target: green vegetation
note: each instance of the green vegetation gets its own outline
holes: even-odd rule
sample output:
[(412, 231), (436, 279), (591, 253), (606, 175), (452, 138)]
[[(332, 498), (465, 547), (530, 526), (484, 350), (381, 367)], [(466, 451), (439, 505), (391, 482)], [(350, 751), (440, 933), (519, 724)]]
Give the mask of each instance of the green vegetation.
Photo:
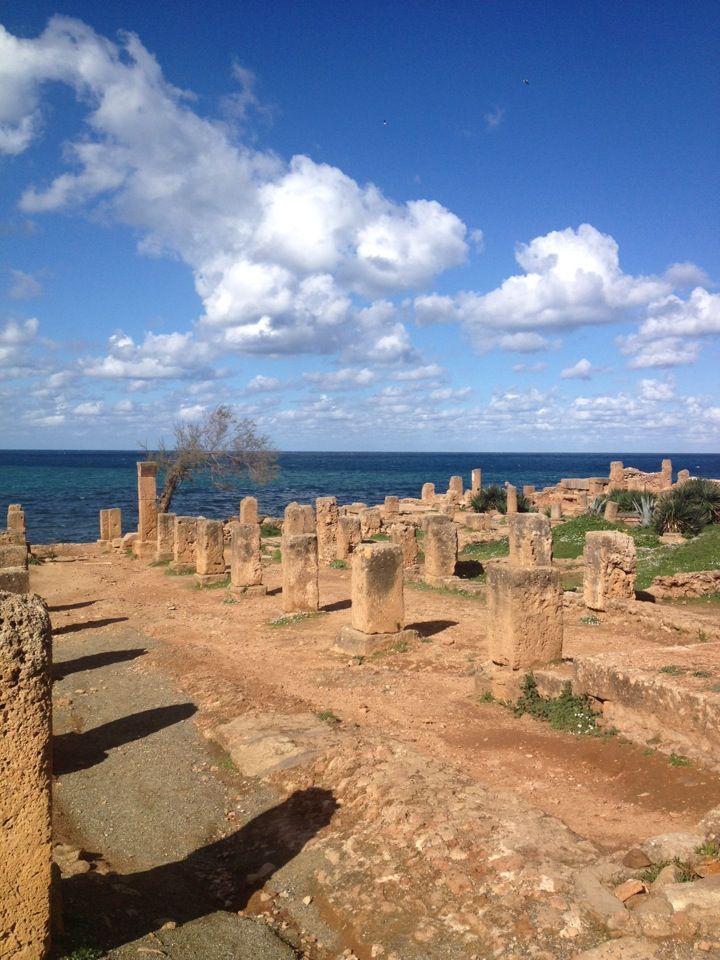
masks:
[(335, 559), (330, 562), (329, 567), (336, 569), (348, 569), (348, 564), (345, 560), (339, 559)]
[(674, 532), (697, 535), (709, 525), (720, 523), (720, 485), (712, 481), (698, 478), (690, 480), (659, 497), (655, 506), (654, 517), (656, 528), (661, 532)]
[(588, 615), (580, 617), (580, 622), (587, 625), (599, 625), (601, 622), (597, 616), (593, 615)]
[(574, 559), (582, 555), (584, 547), (586, 533), (590, 531), (603, 530), (609, 531), (616, 530), (630, 535), (634, 541), (638, 550), (656, 548), (661, 545), (657, 535), (651, 529), (640, 527), (628, 527), (622, 524), (606, 521), (603, 517), (588, 513), (567, 521), (554, 527), (552, 532), (553, 544), (553, 554), (556, 559)]
[(321, 711), (316, 714), (317, 718), (322, 721), (332, 725), (336, 725), (341, 722), (339, 717), (330, 709), (325, 710)]
[(444, 586), (434, 586), (421, 581), (407, 581), (405, 585), (410, 588), (422, 591), (432, 592), (475, 600), (484, 600), (485, 596), (484, 592), (478, 592)]
[(639, 879), (649, 886), (655, 882), (661, 871), (667, 866), (674, 865), (675, 869), (675, 882), (690, 882), (697, 878), (697, 874), (691, 864), (678, 858), (672, 860), (666, 860), (655, 863), (643, 870), (639, 874)]
[(395, 643), (391, 648), (391, 652), (404, 653), (409, 650), (409, 644), (407, 640), (400, 640)]
[[(503, 514), (506, 513), (507, 505), (507, 494), (505, 488), (495, 484), (487, 487), (482, 490), (473, 497), (471, 501), (472, 508), (475, 512), (482, 513), (492, 511), (497, 511)], [(529, 501), (520, 493), (517, 494), (517, 506), (518, 512), (529, 512), (531, 505)]]
[(267, 621), (267, 625), (271, 627), (284, 627), (298, 623), (310, 618), (318, 616), (320, 614), (308, 613), (297, 613), (284, 615)]
[(493, 694), (489, 691), (487, 691), (479, 698), (480, 702), (487, 703), (491, 703), (495, 701)]
[(654, 577), (670, 575), (680, 572), (693, 572), (720, 568), (720, 525), (716, 524), (705, 528), (699, 535), (686, 543), (677, 545), (661, 545), (657, 548), (643, 552), (638, 555), (638, 569), (636, 588), (640, 590), (647, 589)]
[(226, 576), (221, 581), (204, 585), (200, 583), (195, 583), (195, 589), (202, 590), (209, 590), (226, 589), (230, 584), (230, 577)]
[(523, 679), (522, 694), (515, 707), (515, 712), (519, 715), (528, 714), (537, 719), (549, 723), (553, 729), (580, 735), (597, 736), (607, 735), (607, 732), (600, 729), (597, 722), (597, 714), (593, 711), (589, 697), (573, 695), (569, 680), (564, 684), (561, 694), (555, 698), (544, 698), (539, 694), (533, 673), (528, 673)]
[(708, 858), (716, 859), (720, 858), (720, 845), (715, 841), (707, 841), (696, 848), (695, 852), (699, 855)]
[(679, 676), (683, 675), (687, 672), (686, 668), (676, 665), (667, 665), (660, 668), (660, 672), (666, 674), (673, 676)]
[(379, 542), (390, 541), (390, 536), (382, 533), (378, 533), (371, 535), (370, 539), (374, 541)]
[(507, 537), (497, 540), (482, 541), (466, 545), (459, 555), (463, 558), (481, 561), (480, 562), (494, 558), (508, 555), (509, 551), (509, 542)]
[(685, 756), (672, 752), (669, 756), (669, 762), (671, 766), (678, 767), (686, 767), (691, 765), (691, 760)]
[(31, 553), (29, 553), (27, 558), (28, 566), (41, 565), (41, 561), (35, 556)]
[(260, 525), (260, 529), (262, 537), (276, 537), (281, 535), (281, 528), (273, 523), (265, 522)]
[(73, 949), (71, 953), (62, 955), (60, 960), (101, 960), (103, 953), (99, 949), (87, 946), (84, 946)]
[(165, 576), (177, 577), (181, 577), (190, 575), (193, 571), (186, 569), (175, 570), (168, 566), (165, 570)]

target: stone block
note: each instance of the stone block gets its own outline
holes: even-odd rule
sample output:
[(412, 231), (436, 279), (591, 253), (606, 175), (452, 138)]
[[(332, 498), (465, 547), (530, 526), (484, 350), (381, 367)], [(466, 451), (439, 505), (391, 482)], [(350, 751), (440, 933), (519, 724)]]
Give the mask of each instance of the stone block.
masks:
[(682, 484), (686, 482), (690, 479), (690, 470), (684, 469), (677, 472), (677, 483)]
[(0, 546), (0, 569), (9, 568), (19, 568), (27, 570), (28, 566), (28, 547), (24, 544), (6, 544)]
[(426, 578), (444, 579), (454, 575), (458, 553), (458, 545), (457, 528), (450, 518), (439, 516), (428, 519), (425, 525), (425, 535), (423, 543), (425, 558), (424, 574)]
[(351, 623), (353, 628), (364, 633), (396, 633), (404, 626), (403, 556), (401, 548), (394, 543), (380, 542), (376, 543), (361, 543), (355, 551), (352, 558), (351, 591)]
[(29, 593), (30, 586), (29, 577), (29, 570), (25, 567), (7, 567), (0, 570), (0, 591), (15, 594), (24, 594)]
[(284, 613), (305, 612), (314, 612), (318, 610), (319, 602), (318, 573), (318, 548), (316, 535), (309, 533), (282, 535), (282, 570), (283, 576), (282, 599)]
[(201, 577), (218, 577), (214, 582), (219, 582), (225, 575), (224, 546), (224, 530), (222, 521), (209, 519), (201, 517), (197, 520), (196, 531), (196, 573)]
[(26, 532), (25, 514), (20, 504), (9, 504), (7, 511), (7, 530), (14, 533), (19, 534), (24, 536)]
[(555, 502), (550, 505), (550, 520), (558, 521), (562, 519), (562, 504), (559, 502)]
[(196, 561), (197, 518), (185, 516), (176, 516), (174, 526), (173, 551), (173, 559), (170, 567), (177, 572), (195, 572)]
[(421, 496), (421, 500), (425, 503), (433, 503), (435, 496), (435, 485), (432, 483), (426, 483), (422, 485)]
[(348, 625), (344, 625), (340, 630), (334, 645), (335, 649), (349, 656), (366, 657), (380, 651), (390, 650), (394, 647), (419, 640), (419, 634), (416, 630), (406, 629), (391, 633), (366, 633)]
[(614, 501), (608, 500), (605, 505), (604, 512), (604, 519), (609, 522), (616, 522), (618, 518), (619, 508), (619, 504)]
[(662, 490), (669, 490), (672, 486), (672, 476), (673, 472), (671, 459), (663, 459), (661, 464), (660, 479), (660, 486)]
[(0, 592), (0, 703), (2, 707), (2, 736), (0, 740), (0, 822), (0, 956), (9, 960), (40, 960), (49, 954), (51, 930), (51, 869), (52, 865), (51, 826), (51, 628), (47, 607), (36, 595), (20, 596)]
[(517, 490), (515, 486), (507, 483), (506, 488), (506, 512), (507, 516), (517, 513)]
[(462, 477), (458, 475), (450, 477), (447, 494), (449, 499), (458, 500), (462, 498), (464, 489)]
[(262, 582), (261, 543), (261, 535), (259, 525), (255, 523), (233, 523), (231, 529), (231, 590), (242, 589), (252, 586), (259, 586)]
[(363, 540), (369, 539), (373, 536), (382, 532), (382, 517), (379, 509), (372, 508), (363, 510), (359, 513), (361, 528), (361, 535)]
[(525, 569), (501, 563), (494, 563), (487, 566), (488, 636), (490, 657), (494, 663), (516, 670), (525, 670), (561, 659), (563, 638), (563, 594), (559, 572), (547, 567)]
[(386, 496), (384, 502), (384, 511), (386, 519), (393, 520), (399, 516), (399, 511), (400, 501), (398, 496)]
[(530, 498), (535, 492), (535, 486), (531, 484), (524, 484), (522, 490), (523, 496), (526, 498)]
[(611, 486), (616, 487), (614, 488), (621, 487), (624, 483), (624, 465), (622, 461), (614, 461), (610, 463), (609, 479)]
[(608, 599), (626, 601), (635, 599), (635, 581), (637, 566), (637, 560), (635, 542), (630, 536), (616, 531), (591, 531), (586, 534), (584, 553), (583, 597), (586, 606), (591, 609), (601, 611), (606, 609)]
[(362, 539), (361, 530), (361, 524), (358, 516), (351, 514), (339, 517), (337, 530), (336, 551), (336, 555), (337, 559), (346, 560), (354, 551)]
[(335, 497), (321, 497), (316, 499), (316, 529), (318, 541), (318, 557), (321, 564), (328, 565), (337, 558), (337, 532), (339, 517), (338, 503)]
[(471, 473), (471, 490), (472, 494), (476, 494), (482, 491), (482, 472), (481, 468), (474, 468)]
[(155, 545), (157, 537), (157, 480), (158, 464), (152, 461), (142, 461), (137, 463), (138, 499), (138, 540), (142, 543), (151, 543)]
[(247, 496), (240, 501), (239, 512), (240, 524), (247, 524), (258, 523), (259, 518), (258, 509), (258, 502), (256, 498), (252, 496)]
[(463, 516), (463, 523), (469, 530), (478, 531), (489, 531), (492, 527), (492, 519), (490, 515), (485, 513), (476, 513), (468, 513)]
[(106, 543), (111, 539), (109, 531), (109, 525), (108, 510), (102, 508), (99, 512), (99, 541), (102, 543)]
[(418, 545), (414, 526), (397, 522), (391, 524), (388, 529), (391, 542), (398, 545), (402, 551), (404, 568), (410, 568), (416, 566), (418, 562)]
[(519, 513), (508, 517), (509, 547), (509, 563), (523, 568), (546, 567), (552, 566), (552, 530), (549, 518), (541, 514), (533, 513)]
[(155, 558), (157, 562), (173, 561), (174, 555), (175, 521), (177, 516), (173, 513), (159, 513), (157, 520), (157, 536), (156, 553)]
[(307, 533), (315, 533), (316, 527), (315, 522), (315, 518), (312, 506), (308, 504), (300, 504), (296, 502), (292, 502), (285, 507), (282, 532), (283, 536)]
[(122, 523), (121, 508), (110, 508), (106, 510), (107, 520), (108, 539), (112, 541), (112, 540), (120, 538), (122, 535)]

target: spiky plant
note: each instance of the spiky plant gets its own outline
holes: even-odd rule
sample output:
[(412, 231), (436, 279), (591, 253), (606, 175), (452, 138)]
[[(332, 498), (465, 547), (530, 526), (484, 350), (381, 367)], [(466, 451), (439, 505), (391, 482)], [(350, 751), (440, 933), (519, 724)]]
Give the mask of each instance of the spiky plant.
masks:
[(606, 496), (601, 495), (597, 495), (588, 505), (586, 512), (587, 515), (600, 517), (602, 516), (608, 499)]
[(696, 535), (706, 526), (712, 523), (720, 522), (720, 484), (709, 480), (693, 479), (659, 497), (655, 504), (654, 517), (655, 526), (659, 533), (673, 532)]
[(648, 494), (643, 494), (636, 500), (633, 513), (639, 518), (639, 527), (651, 527), (654, 522), (654, 515), (656, 499)]
[[(471, 503), (472, 509), (476, 512), (482, 513), (492, 511), (497, 511), (503, 514), (507, 511), (507, 494), (505, 489), (496, 483), (483, 489), (472, 498)], [(530, 502), (521, 494), (517, 494), (517, 507), (519, 513), (530, 512)]]

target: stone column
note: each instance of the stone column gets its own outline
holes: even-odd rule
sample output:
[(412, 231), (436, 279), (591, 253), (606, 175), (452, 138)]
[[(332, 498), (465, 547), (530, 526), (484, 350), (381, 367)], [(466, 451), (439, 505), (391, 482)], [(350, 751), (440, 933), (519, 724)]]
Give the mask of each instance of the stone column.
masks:
[(231, 529), (231, 578), (230, 593), (236, 596), (244, 594), (265, 595), (268, 588), (262, 584), (261, 540), (260, 526), (256, 523), (233, 523)]
[(345, 560), (350, 556), (361, 541), (361, 532), (360, 519), (356, 515), (349, 514), (339, 517), (338, 523), (336, 547), (337, 559)]
[(394, 543), (361, 543), (352, 557), (351, 594), (352, 603), (351, 625), (342, 627), (335, 646), (347, 654), (358, 656), (367, 656), (377, 650), (404, 641), (417, 638), (416, 631), (404, 631), (403, 558), (401, 548)]
[(506, 512), (507, 516), (517, 513), (517, 490), (515, 486), (507, 483), (506, 488)]
[(595, 497), (602, 494), (605, 488), (605, 482), (603, 478), (589, 478), (589, 483), (588, 492), (590, 496)]
[(616, 522), (618, 518), (619, 505), (616, 501), (608, 500), (605, 505), (604, 512), (604, 519), (609, 522)]
[(98, 544), (107, 545), (110, 540), (109, 527), (109, 519), (108, 515), (109, 511), (106, 509), (101, 509), (99, 512), (99, 535)]
[(426, 483), (422, 485), (421, 498), (424, 503), (433, 503), (435, 496), (435, 485), (432, 483)]
[(109, 541), (118, 540), (122, 537), (122, 525), (121, 508), (109, 508), (107, 511), (108, 537)]
[(583, 596), (586, 606), (591, 609), (601, 611), (607, 609), (608, 601), (627, 601), (635, 599), (635, 582), (637, 563), (635, 543), (631, 536), (615, 531), (591, 531), (586, 534), (583, 558), (584, 562)]
[(361, 536), (364, 541), (382, 532), (382, 518), (379, 510), (373, 508), (360, 511)]
[(9, 504), (7, 511), (7, 530), (13, 533), (24, 537), (26, 533), (26, 525), (24, 512), (20, 504)]
[(610, 491), (617, 489), (622, 489), (624, 485), (624, 466), (622, 461), (612, 461), (610, 465), (609, 482), (610, 480)]
[(312, 506), (308, 504), (300, 504), (296, 502), (292, 502), (285, 507), (282, 532), (283, 536), (304, 533), (315, 533), (316, 528), (315, 523), (315, 518)]
[(418, 548), (417, 539), (415, 533), (415, 528), (411, 525), (397, 522), (390, 525), (388, 531), (391, 542), (396, 544), (401, 548), (403, 556), (403, 564), (405, 568), (413, 568), (417, 566), (418, 560)]
[(329, 565), (336, 557), (337, 530), (339, 515), (337, 500), (335, 497), (321, 497), (316, 499), (316, 527), (318, 542), (318, 556), (320, 564)]
[(226, 571), (224, 557), (224, 529), (222, 521), (208, 519), (201, 517), (197, 521), (196, 560), (195, 580), (201, 586), (207, 586), (223, 582), (226, 578)]
[(522, 490), (523, 496), (529, 499), (535, 492), (535, 486), (531, 484), (524, 484)]
[(158, 513), (156, 554), (155, 557), (156, 562), (165, 562), (172, 561), (174, 557), (175, 521), (177, 516), (173, 513)]
[(52, 861), (51, 802), (51, 630), (47, 607), (36, 595), (18, 596), (0, 592), (0, 703), (2, 707), (2, 736), (0, 740), (0, 873), (0, 957), (9, 960), (43, 960), (50, 949), (51, 923), (51, 867)]
[(424, 579), (428, 584), (435, 585), (441, 584), (454, 575), (457, 561), (458, 547), (457, 529), (453, 521), (443, 516), (428, 518), (426, 525), (423, 546), (425, 556)]
[(282, 572), (283, 576), (282, 595), (283, 611), (287, 613), (306, 612), (317, 612), (319, 605), (318, 570), (318, 552), (317, 535), (310, 533), (283, 534), (282, 547)]
[(672, 476), (673, 472), (671, 459), (663, 459), (661, 466), (661, 489), (666, 490), (672, 488)]
[(472, 470), (471, 477), (471, 490), (473, 495), (481, 492), (482, 488), (482, 472), (481, 468), (476, 468)]
[(152, 461), (142, 461), (137, 463), (138, 485), (138, 537), (132, 547), (137, 556), (154, 558), (157, 548), (157, 480), (158, 464)]
[(509, 563), (514, 566), (529, 569), (540, 567), (550, 567), (552, 562), (552, 536), (550, 519), (543, 515), (532, 513), (516, 514), (508, 518), (509, 540)]
[(171, 569), (179, 573), (194, 573), (196, 562), (197, 519), (193, 517), (181, 516), (176, 516), (174, 524), (173, 551), (173, 560), (170, 565)]
[(495, 664), (513, 671), (523, 671), (561, 659), (563, 635), (563, 593), (559, 573), (547, 566), (527, 568), (498, 563), (488, 564), (487, 571), (488, 632), (491, 661)]
[[(5, 591), (14, 594), (24, 594), (29, 592), (30, 587), (28, 565), (28, 549), (26, 543), (0, 543), (0, 591)], [(0, 708), (3, 703), (0, 699)]]
[(463, 497), (463, 482), (462, 477), (458, 475), (450, 477), (447, 494), (448, 499), (459, 500)]
[(579, 491), (577, 494), (577, 502), (581, 513), (587, 512), (588, 504), (588, 496), (587, 492), (583, 491)]
[(690, 479), (690, 470), (684, 469), (677, 472), (677, 481), (678, 485), (682, 484), (686, 482)]
[(258, 523), (259, 518), (258, 511), (258, 502), (256, 498), (252, 496), (247, 496), (240, 501), (239, 516), (241, 524), (247, 524)]
[(562, 518), (562, 504), (559, 502), (555, 502), (550, 505), (550, 517), (551, 521), (560, 521)]
[(384, 502), (384, 513), (386, 519), (392, 522), (399, 516), (399, 503), (400, 505), (399, 497), (395, 496), (386, 496)]

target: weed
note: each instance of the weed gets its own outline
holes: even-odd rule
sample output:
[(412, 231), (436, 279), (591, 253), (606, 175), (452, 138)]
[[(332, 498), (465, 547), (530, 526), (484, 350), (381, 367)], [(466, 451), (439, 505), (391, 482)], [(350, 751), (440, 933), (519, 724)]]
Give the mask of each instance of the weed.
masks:
[(303, 621), (312, 617), (317, 616), (317, 614), (305, 613), (296, 613), (292, 614), (286, 614), (267, 621), (267, 625), (273, 627), (283, 627), (295, 624)]
[(103, 952), (96, 948), (87, 946), (83, 946), (74, 949), (69, 953), (62, 956), (59, 960), (102, 960)]
[(479, 698), (480, 702), (487, 703), (491, 703), (495, 701), (495, 698), (491, 692), (487, 691)]
[(509, 543), (508, 538), (503, 538), (498, 540), (482, 541), (469, 544), (462, 549), (461, 553), (461, 557), (474, 560), (481, 561), (508, 555), (509, 551)]
[(220, 766), (227, 771), (234, 772), (236, 768), (231, 756), (225, 752), (220, 760)]
[(389, 535), (381, 533), (371, 535), (370, 540), (378, 542), (383, 542), (390, 541)]
[(599, 625), (601, 622), (597, 616), (593, 615), (588, 615), (580, 618), (580, 622), (587, 625)]
[(687, 669), (677, 665), (667, 665), (660, 668), (659, 672), (667, 675), (674, 676), (680, 676), (684, 675), (687, 671)]
[(720, 693), (720, 683), (716, 683), (718, 684), (714, 684), (709, 688), (711, 692), (715, 692)]
[(266, 522), (260, 525), (260, 529), (262, 537), (276, 537), (281, 535), (281, 528), (275, 524)]
[(238, 600), (231, 596), (228, 596), (222, 600), (222, 603), (226, 605), (233, 605), (238, 603)]
[(348, 564), (345, 560), (341, 559), (335, 559), (330, 562), (329, 567), (336, 569), (348, 569)]
[(544, 698), (539, 694), (533, 673), (528, 673), (523, 679), (522, 694), (515, 707), (517, 715), (528, 714), (539, 720), (549, 722), (553, 729), (569, 732), (578, 735), (598, 736), (603, 734), (597, 723), (597, 715), (592, 709), (589, 697), (573, 695), (569, 680), (564, 684), (561, 694), (555, 698)]
[(404, 653), (409, 650), (409, 645), (408, 641), (404, 640), (400, 640), (395, 643), (391, 648), (391, 652)]
[(677, 754), (675, 752), (671, 752), (669, 756), (668, 760), (671, 765), (675, 767), (686, 767), (690, 766), (692, 761), (687, 757), (683, 755)]
[(206, 591), (204, 590), (226, 589), (230, 584), (230, 577), (228, 576), (221, 581), (204, 585), (200, 583), (195, 583), (195, 589), (201, 590)]
[(707, 679), (712, 678), (712, 673), (708, 671), (704, 670), (697, 670), (692, 672), (692, 676), (696, 678)]
[(698, 630), (697, 640), (701, 643), (705, 643), (708, 642), (708, 637), (704, 630)]
[(31, 553), (29, 553), (27, 558), (28, 566), (41, 565), (41, 561)]
[(317, 713), (316, 715), (318, 719), (329, 724), (334, 725), (340, 724), (340, 719), (331, 709), (327, 709)]
[(720, 858), (720, 845), (715, 841), (707, 841), (696, 848), (695, 852), (699, 855), (708, 858), (716, 859)]
[(668, 860), (660, 861), (651, 865), (639, 873), (639, 879), (649, 886), (655, 882), (661, 871), (666, 867), (672, 865), (675, 867), (675, 882), (690, 882), (696, 879), (697, 875), (691, 864), (678, 858), (672, 860)]

